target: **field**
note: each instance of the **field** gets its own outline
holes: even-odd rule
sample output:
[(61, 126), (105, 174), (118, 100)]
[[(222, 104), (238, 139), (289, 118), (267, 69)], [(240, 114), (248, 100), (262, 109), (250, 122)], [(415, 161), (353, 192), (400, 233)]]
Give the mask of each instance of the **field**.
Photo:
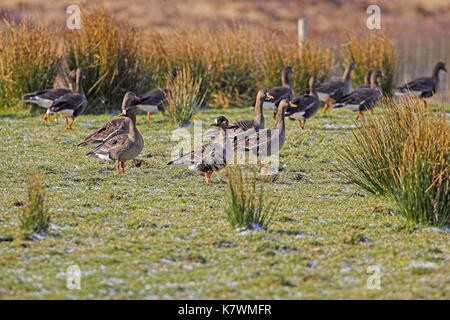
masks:
[[(447, 227), (439, 228), (406, 224), (404, 218), (394, 215), (394, 204), (387, 199), (380, 199), (365, 193), (341, 177), (335, 147), (351, 135), (354, 114), (344, 109), (333, 115), (318, 115), (307, 122), (307, 130), (300, 131), (296, 122), (287, 122), (287, 141), (280, 155), (280, 173), (264, 182), (266, 193), (279, 202), (272, 224), (266, 231), (236, 231), (228, 224), (224, 210), (228, 203), (228, 191), (224, 171), (213, 175), (213, 184), (205, 185), (202, 175), (166, 166), (174, 143), (170, 138), (173, 127), (161, 114), (154, 114), (150, 122), (139, 115), (137, 125), (145, 140), (144, 150), (139, 157), (139, 166), (130, 165), (125, 175), (114, 175), (111, 164), (85, 156), (87, 149), (75, 146), (85, 136), (112, 117), (105, 115), (83, 115), (78, 118), (72, 131), (63, 131), (63, 123), (45, 123), (38, 115), (20, 114), (0, 116), (0, 299), (46, 299), (121, 298), (144, 299), (364, 299), (449, 299), (449, 232)], [(32, 241), (21, 239), (18, 232), (19, 216), (26, 198), (25, 179), (30, 169), (38, 171), (46, 191), (46, 206), (51, 215), (50, 232), (44, 236), (35, 235)], [(208, 124), (220, 113), (233, 120), (249, 118), (252, 112), (249, 108), (219, 110), (204, 109), (195, 116)], [(79, 265), (82, 274), (80, 291), (66, 289), (66, 269), (72, 265)], [(367, 288), (368, 266), (381, 267), (381, 290)], [(271, 127), (273, 122), (267, 112), (266, 126)]]

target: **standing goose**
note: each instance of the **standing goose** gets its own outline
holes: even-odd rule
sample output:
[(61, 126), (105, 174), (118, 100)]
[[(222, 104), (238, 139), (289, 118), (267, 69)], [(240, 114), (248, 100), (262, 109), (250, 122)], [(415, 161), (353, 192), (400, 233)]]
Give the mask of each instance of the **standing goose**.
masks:
[(127, 92), (124, 97), (123, 105), (126, 106), (120, 116), (129, 118), (131, 124), (129, 127), (129, 131), (124, 133), (118, 134), (102, 143), (87, 154), (90, 156), (96, 156), (103, 160), (115, 161), (115, 165), (116, 173), (119, 174), (119, 163), (121, 166), (123, 175), (125, 172), (125, 162), (133, 159), (139, 155), (143, 148), (144, 144), (143, 138), (136, 126), (136, 117), (135, 108), (133, 105), (138, 99), (135, 94), (131, 92)]
[[(83, 141), (78, 144), (78, 146), (97, 145), (102, 143), (115, 136), (121, 134), (128, 133), (132, 125), (132, 121), (130, 117), (119, 117), (121, 118), (116, 118), (109, 121), (104, 125), (96, 131), (86, 137)], [(124, 97), (122, 104), (122, 111), (124, 111), (130, 106), (129, 104), (136, 101), (138, 98), (136, 100), (132, 100), (130, 94), (130, 97), (126, 99)]]
[(173, 82), (180, 71), (174, 68), (169, 75), (167, 82), (167, 88), (155, 88), (151, 90), (140, 96), (136, 104), (137, 107), (147, 112), (147, 119), (150, 119), (151, 112), (159, 111), (163, 113), (166, 111), (164, 105), (167, 101), (167, 98), (170, 93), (170, 89), (172, 86)]
[[(70, 129), (75, 119), (82, 111), (87, 104), (87, 100), (82, 86), (82, 72), (80, 68), (77, 68), (76, 73), (76, 78), (75, 91), (65, 94), (54, 101), (47, 111), (47, 114), (54, 113), (59, 113), (65, 118), (66, 126), (66, 130)], [(70, 123), (68, 122), (68, 118), (72, 119)]]
[(395, 93), (396, 96), (402, 95), (406, 93), (410, 93), (422, 98), (425, 106), (426, 108), (428, 103), (424, 100), (434, 95), (438, 91), (439, 87), (439, 74), (440, 70), (447, 72), (446, 66), (444, 62), (439, 62), (433, 67), (432, 77), (421, 77), (415, 78), (410, 82), (402, 86), (398, 87)]
[(215, 126), (219, 128), (219, 134), (218, 139), (210, 143), (206, 144), (190, 152), (185, 154), (178, 158), (169, 162), (168, 165), (180, 168), (187, 168), (204, 173), (206, 183), (211, 183), (211, 174), (215, 171), (219, 171), (227, 165), (227, 159), (230, 159), (230, 151), (233, 155), (233, 151), (226, 148), (231, 144), (227, 144), (226, 130), (229, 123), (227, 119), (223, 116), (219, 116), (211, 126)]
[[(69, 74), (68, 78), (70, 89), (64, 88), (56, 88), (45, 90), (41, 90), (30, 93), (24, 94), (24, 103), (33, 103), (43, 108), (48, 109), (56, 99), (66, 94), (71, 93), (75, 86), (76, 78), (76, 70), (72, 70)], [(49, 113), (46, 113), (43, 119), (48, 122), (50, 121)], [(58, 118), (57, 113), (54, 113), (55, 122)]]
[(347, 65), (341, 81), (330, 81), (320, 84), (316, 89), (319, 100), (325, 103), (322, 113), (328, 112), (332, 102), (334, 102), (338, 100), (342, 97), (350, 93), (351, 89), (351, 83), (350, 79), (352, 70), (356, 69), (356, 64), (352, 62)]
[(357, 120), (359, 116), (363, 121), (364, 119), (363, 111), (369, 110), (369, 113), (373, 109), (381, 98), (382, 94), (377, 81), (379, 77), (380, 78), (384, 77), (383, 71), (378, 70), (373, 72), (371, 76), (371, 87), (358, 89), (343, 97), (337, 102), (334, 108), (346, 107), (348, 109), (356, 112), (359, 111), (359, 113), (356, 117), (355, 120)]
[(288, 101), (292, 100), (295, 95), (290, 81), (289, 75), (295, 72), (291, 66), (287, 66), (283, 68), (281, 79), (282, 81), (282, 87), (275, 87), (266, 92), (267, 97), (267, 101), (265, 101), (263, 105), (265, 109), (270, 109), (274, 110), (273, 114), (273, 118), (275, 119), (275, 115), (279, 104), (282, 99), (287, 99)]
[(357, 87), (355, 90), (363, 88), (370, 88), (370, 82), (372, 71), (367, 71), (364, 77), (364, 84)]
[(287, 109), (286, 114), (291, 120), (297, 119), (299, 124), (303, 130), (307, 119), (313, 116), (318, 110), (320, 106), (320, 101), (316, 94), (315, 87), (319, 80), (315, 77), (311, 77), (309, 80), (309, 94), (302, 95), (294, 98), (290, 105), (292, 107)]
[[(261, 173), (265, 174), (266, 172), (264, 164), (264, 159), (269, 156), (279, 153), (285, 142), (285, 113), (289, 105), (288, 99), (282, 99), (278, 105), (276, 122), (274, 127), (271, 129), (264, 129), (247, 136), (245, 131), (242, 134), (236, 137), (238, 142), (236, 149), (238, 151), (244, 151), (252, 153), (259, 156), (260, 160)], [(241, 135), (245, 138), (241, 140)], [(244, 142), (240, 143), (240, 141)]]

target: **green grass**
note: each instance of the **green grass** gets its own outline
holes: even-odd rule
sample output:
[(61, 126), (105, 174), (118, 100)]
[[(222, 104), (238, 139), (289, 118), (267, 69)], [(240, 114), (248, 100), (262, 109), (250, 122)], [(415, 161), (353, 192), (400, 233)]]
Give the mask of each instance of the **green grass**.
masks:
[[(155, 114), (150, 121), (139, 115), (137, 125), (144, 137), (145, 143), (139, 167), (128, 166), (126, 175), (113, 175), (112, 165), (84, 155), (88, 150), (75, 147), (82, 138), (108, 120), (109, 116), (79, 116), (71, 131), (65, 131), (63, 123), (45, 123), (39, 115), (0, 116), (0, 237), (14, 236), (14, 241), (0, 241), (0, 298), (47, 299), (104, 298), (147, 298), (151, 299), (196, 298), (312, 299), (319, 298), (347, 299), (428, 298), (449, 299), (449, 233), (443, 229), (408, 225), (403, 217), (391, 214), (395, 204), (368, 194), (341, 178), (334, 150), (339, 142), (350, 137), (354, 114), (343, 109), (336, 115), (318, 115), (309, 121), (307, 129), (301, 133), (296, 122), (287, 122), (287, 140), (280, 156), (281, 170), (277, 176), (265, 182), (265, 192), (272, 195), (278, 205), (268, 230), (240, 233), (229, 226), (225, 211), (229, 192), (224, 171), (213, 175), (211, 185), (206, 185), (201, 174), (166, 167), (173, 144), (169, 137), (174, 126), (160, 114)], [(26, 199), (23, 169), (30, 165), (42, 173), (41, 182), (45, 187), (46, 205), (52, 221), (48, 235), (37, 242), (21, 240), (15, 236), (22, 210), (18, 202)], [(208, 123), (221, 113), (231, 120), (251, 118), (251, 109), (212, 110), (202, 111), (194, 116)], [(64, 272), (75, 263), (82, 271), (81, 290), (67, 290)], [(367, 268), (372, 265), (381, 265), (381, 290), (370, 290), (366, 288)], [(266, 114), (268, 128), (273, 125), (270, 114)]]

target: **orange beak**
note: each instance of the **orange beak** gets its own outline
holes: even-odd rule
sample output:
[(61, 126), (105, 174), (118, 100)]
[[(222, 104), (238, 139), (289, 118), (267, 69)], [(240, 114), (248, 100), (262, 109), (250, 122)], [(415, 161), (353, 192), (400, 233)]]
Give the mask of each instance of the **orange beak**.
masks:
[(127, 116), (126, 115), (124, 111), (123, 110), (121, 114), (119, 114), (119, 117)]
[(217, 126), (216, 122), (214, 122), (209, 125), (210, 126)]

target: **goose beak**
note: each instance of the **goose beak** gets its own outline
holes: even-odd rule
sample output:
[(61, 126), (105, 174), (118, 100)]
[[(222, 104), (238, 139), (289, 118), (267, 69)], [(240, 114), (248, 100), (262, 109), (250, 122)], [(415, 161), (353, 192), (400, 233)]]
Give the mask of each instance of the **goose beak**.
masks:
[(444, 66), (443, 71), (448, 72), (448, 71)]
[(216, 122), (214, 122), (209, 125), (210, 126), (217, 126)]
[(291, 103), (290, 102), (290, 107), (293, 108), (297, 107), (295, 104)]
[(266, 94), (266, 97), (269, 99), (274, 99), (274, 97), (272, 95), (268, 94)]
[(123, 117), (126, 116), (126, 112), (124, 111), (123, 110), (121, 114), (119, 114), (119, 117)]

